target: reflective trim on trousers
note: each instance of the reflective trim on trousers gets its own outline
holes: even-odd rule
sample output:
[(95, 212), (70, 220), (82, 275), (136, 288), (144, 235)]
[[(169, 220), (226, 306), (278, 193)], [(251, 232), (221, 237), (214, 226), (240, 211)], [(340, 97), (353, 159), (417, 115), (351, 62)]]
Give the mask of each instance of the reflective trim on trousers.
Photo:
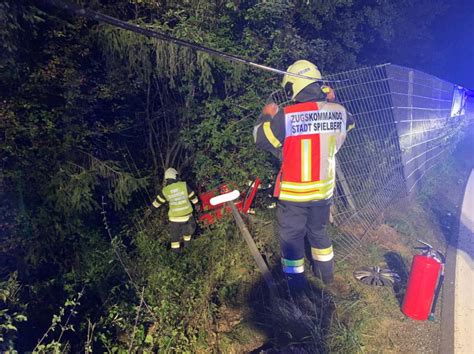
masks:
[(298, 266), (287, 266), (283, 265), (283, 272), (287, 274), (294, 274), (303, 273), (304, 271), (304, 265)]
[(313, 260), (324, 262), (331, 261), (334, 257), (333, 248), (331, 245), (330, 247), (323, 249), (313, 248), (312, 246), (311, 251)]
[(281, 260), (283, 271), (285, 273), (290, 274), (294, 274), (303, 273), (304, 271), (304, 258), (294, 260), (283, 258)]
[(282, 265), (287, 266), (295, 267), (296, 266), (300, 266), (304, 265), (304, 260), (303, 258), (294, 260), (283, 258), (281, 260)]

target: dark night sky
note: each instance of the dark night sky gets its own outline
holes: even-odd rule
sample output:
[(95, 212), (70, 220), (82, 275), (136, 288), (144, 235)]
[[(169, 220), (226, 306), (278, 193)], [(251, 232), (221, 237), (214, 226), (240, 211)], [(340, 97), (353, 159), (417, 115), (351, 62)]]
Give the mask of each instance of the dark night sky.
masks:
[(459, 84), (470, 89), (474, 89), (474, 0), (452, 0), (450, 11), (439, 19), (433, 29), (433, 33), (435, 41), (435, 48), (434, 59), (431, 65), (425, 71), (448, 81)]

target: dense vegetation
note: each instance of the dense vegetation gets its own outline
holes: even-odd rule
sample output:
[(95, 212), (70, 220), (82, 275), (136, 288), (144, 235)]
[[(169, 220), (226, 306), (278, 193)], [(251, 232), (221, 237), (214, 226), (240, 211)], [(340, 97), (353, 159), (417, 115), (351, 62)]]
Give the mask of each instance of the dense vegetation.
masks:
[[(267, 179), (274, 173), (273, 159), (254, 148), (250, 131), (259, 109), (269, 93), (278, 88), (280, 77), (237, 65), (160, 40), (152, 39), (67, 14), (40, 1), (0, 2), (0, 57), (0, 110), (2, 175), (0, 180), (1, 214), (0, 349), (35, 350), (68, 349), (72, 351), (158, 349), (162, 351), (193, 351), (216, 347), (215, 319), (221, 305), (238, 299), (243, 284), (253, 284), (257, 275), (243, 243), (234, 235), (232, 225), (224, 223), (211, 230), (204, 230), (184, 257), (177, 257), (168, 251), (165, 212), (145, 222), (142, 215), (162, 182), (163, 169), (176, 166), (195, 189), (204, 190), (229, 179), (243, 185), (251, 175)], [(381, 0), (273, 1), (240, 0), (190, 1), (123, 0), (115, 1), (80, 1), (80, 5), (181, 38), (282, 69), (295, 60), (305, 58), (317, 63), (325, 74), (403, 58), (403, 47), (432, 46), (428, 33), (437, 16), (448, 9), (441, 0), (428, 8), (421, 2)], [(410, 51), (412, 66), (427, 62), (426, 51)], [(261, 237), (260, 246), (270, 248), (270, 238)]]

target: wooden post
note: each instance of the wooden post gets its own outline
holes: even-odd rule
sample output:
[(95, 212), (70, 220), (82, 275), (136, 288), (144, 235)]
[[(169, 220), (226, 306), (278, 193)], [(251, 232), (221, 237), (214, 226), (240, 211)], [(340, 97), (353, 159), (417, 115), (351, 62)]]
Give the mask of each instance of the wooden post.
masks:
[(227, 202), (226, 204), (231, 208), (234, 219), (239, 229), (241, 234), (246, 242), (255, 261), (270, 291), (270, 295), (276, 295), (276, 289), (274, 280), (267, 266), (245, 224), (239, 212), (233, 203), (234, 202)]

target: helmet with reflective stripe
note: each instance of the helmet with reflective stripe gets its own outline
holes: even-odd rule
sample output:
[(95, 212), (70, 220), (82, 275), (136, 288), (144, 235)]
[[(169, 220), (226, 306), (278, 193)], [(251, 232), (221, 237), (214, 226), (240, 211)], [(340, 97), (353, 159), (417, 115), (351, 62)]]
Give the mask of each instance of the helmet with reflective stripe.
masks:
[[(287, 74), (283, 76), (282, 86), (289, 97), (290, 96), (293, 100), (297, 94), (307, 86), (317, 81), (314, 81), (309, 79), (305, 79), (298, 77), (292, 76)], [(286, 71), (292, 73), (309, 77), (316, 79), (322, 79), (321, 74), (317, 66), (310, 62), (306, 60), (298, 60), (288, 67)]]
[(167, 179), (176, 179), (178, 174), (178, 172), (173, 168), (169, 168), (165, 171), (164, 178)]

